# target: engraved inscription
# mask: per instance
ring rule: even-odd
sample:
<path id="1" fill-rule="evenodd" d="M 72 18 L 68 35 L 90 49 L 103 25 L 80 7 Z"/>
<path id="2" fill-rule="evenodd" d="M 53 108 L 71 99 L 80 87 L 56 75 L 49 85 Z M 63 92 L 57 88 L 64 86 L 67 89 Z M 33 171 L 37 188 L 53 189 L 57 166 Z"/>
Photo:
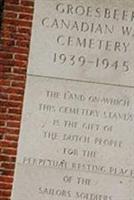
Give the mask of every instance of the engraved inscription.
<path id="1" fill-rule="evenodd" d="M 129 85 L 133 86 L 133 71 L 134 73 L 133 57 L 132 53 L 134 46 L 133 38 L 134 36 L 134 28 L 133 24 L 134 18 L 134 10 L 131 5 L 133 1 L 129 0 L 128 6 L 124 7 L 124 3 L 119 1 L 113 1 L 111 6 L 108 0 L 101 1 L 95 0 L 95 2 L 84 0 L 84 2 L 72 0 L 62 1 L 47 1 L 43 4 L 42 2 L 37 5 L 40 10 L 40 16 L 35 12 L 36 22 L 33 26 L 33 32 L 32 41 L 38 38 L 38 42 L 31 45 L 30 61 L 28 73 L 31 74 L 47 76 L 68 79 L 97 82 L 102 83 Z M 46 47 L 47 51 L 40 51 Z M 36 59 L 36 55 L 38 55 L 38 59 Z M 115 79 L 112 77 L 120 77 Z M 38 27 L 38 33 L 36 30 Z M 45 8 L 48 6 L 48 9 Z"/>

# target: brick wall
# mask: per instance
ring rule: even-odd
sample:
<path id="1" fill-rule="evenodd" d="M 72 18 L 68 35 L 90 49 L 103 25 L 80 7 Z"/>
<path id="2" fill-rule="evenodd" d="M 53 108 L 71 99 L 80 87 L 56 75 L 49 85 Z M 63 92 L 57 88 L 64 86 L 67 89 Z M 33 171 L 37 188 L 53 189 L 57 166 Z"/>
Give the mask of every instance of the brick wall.
<path id="1" fill-rule="evenodd" d="M 4 8 L 1 32 L 0 33 L 0 200 L 10 200 L 13 180 L 16 156 L 19 134 L 22 107 L 23 103 L 23 97 L 25 85 L 26 74 L 28 57 L 30 40 L 32 22 L 33 12 L 33 0 L 4 0 Z"/>

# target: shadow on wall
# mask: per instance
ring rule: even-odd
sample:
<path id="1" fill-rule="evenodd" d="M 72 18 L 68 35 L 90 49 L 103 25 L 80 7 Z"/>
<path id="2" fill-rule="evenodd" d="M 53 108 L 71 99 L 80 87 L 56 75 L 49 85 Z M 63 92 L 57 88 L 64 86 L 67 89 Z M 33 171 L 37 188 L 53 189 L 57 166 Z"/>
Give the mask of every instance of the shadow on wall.
<path id="1" fill-rule="evenodd" d="M 1 31 L 2 20 L 3 16 L 4 4 L 4 0 L 0 0 L 0 29 Z"/>

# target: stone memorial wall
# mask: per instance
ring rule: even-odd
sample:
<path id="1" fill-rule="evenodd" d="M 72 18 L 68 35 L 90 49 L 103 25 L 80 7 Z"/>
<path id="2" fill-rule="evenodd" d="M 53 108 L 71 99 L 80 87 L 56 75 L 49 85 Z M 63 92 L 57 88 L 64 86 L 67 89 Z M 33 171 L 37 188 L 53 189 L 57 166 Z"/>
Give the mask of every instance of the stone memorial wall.
<path id="1" fill-rule="evenodd" d="M 134 2 L 131 0 L 128 1 L 112 0 L 35 0 L 35 6 L 31 45 L 28 69 L 22 121 L 17 160 L 14 187 L 13 189 L 12 200 L 45 200 L 60 200 L 58 199 L 67 200 L 133 200 L 134 192 L 134 133 L 134 58 L 133 54 L 134 48 Z"/>

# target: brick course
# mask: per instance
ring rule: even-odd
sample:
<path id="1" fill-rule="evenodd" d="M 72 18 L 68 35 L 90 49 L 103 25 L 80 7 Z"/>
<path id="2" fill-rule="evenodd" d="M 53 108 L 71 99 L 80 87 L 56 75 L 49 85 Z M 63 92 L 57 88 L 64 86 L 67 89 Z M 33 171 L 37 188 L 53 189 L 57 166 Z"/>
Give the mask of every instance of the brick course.
<path id="1" fill-rule="evenodd" d="M 17 148 L 20 128 L 21 114 L 23 103 L 23 98 L 25 86 L 26 75 L 28 59 L 29 47 L 31 34 L 31 30 L 33 14 L 34 4 L 34 0 L 4 0 L 4 8 L 1 32 L 0 33 L 0 200 L 11 200 L 11 195 L 13 180 L 15 164 Z"/>

